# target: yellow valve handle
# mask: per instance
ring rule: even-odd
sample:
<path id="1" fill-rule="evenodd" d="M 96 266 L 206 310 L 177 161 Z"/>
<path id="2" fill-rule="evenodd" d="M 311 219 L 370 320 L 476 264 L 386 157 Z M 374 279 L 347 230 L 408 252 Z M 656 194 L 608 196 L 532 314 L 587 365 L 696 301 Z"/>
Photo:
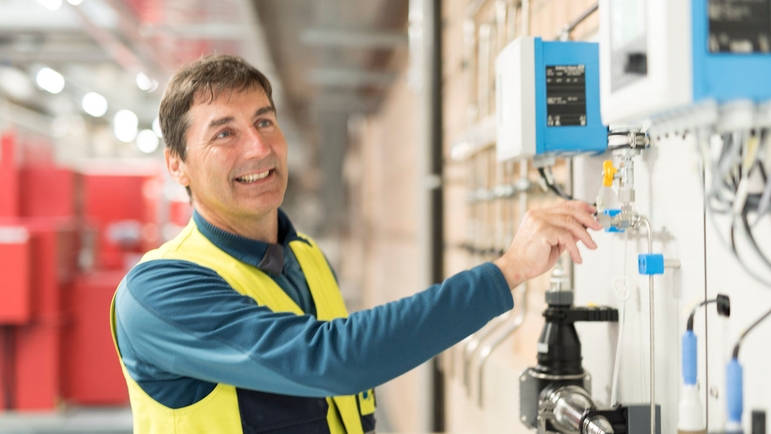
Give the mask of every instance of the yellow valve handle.
<path id="1" fill-rule="evenodd" d="M 612 160 L 605 160 L 603 163 L 603 185 L 607 187 L 612 187 L 614 177 L 617 170 L 613 165 Z"/>

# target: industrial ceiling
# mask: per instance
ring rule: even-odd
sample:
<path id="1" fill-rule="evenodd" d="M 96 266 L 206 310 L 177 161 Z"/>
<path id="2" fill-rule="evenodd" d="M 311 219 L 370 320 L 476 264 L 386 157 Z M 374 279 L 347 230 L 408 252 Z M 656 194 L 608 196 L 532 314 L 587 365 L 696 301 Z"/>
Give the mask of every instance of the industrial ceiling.
<path id="1" fill-rule="evenodd" d="M 112 133 L 118 111 L 129 110 L 136 115 L 139 130 L 152 128 L 162 91 L 170 74 L 181 64 L 212 52 L 239 54 L 263 71 L 272 80 L 281 125 L 290 144 L 290 165 L 296 173 L 327 173 L 321 179 L 322 202 L 334 207 L 344 206 L 340 175 L 347 136 L 347 123 L 351 114 L 369 114 L 378 110 L 386 91 L 395 80 L 394 53 L 406 53 L 408 0 L 219 0 L 215 2 L 199 0 L 0 0 L 0 128 L 6 123 L 50 137 L 64 160 L 140 158 L 161 156 L 161 148 L 140 150 L 135 140 L 120 140 Z M 40 71 L 47 68 L 61 74 L 64 86 L 57 93 L 41 89 Z M 105 113 L 98 116 L 84 106 L 84 95 L 92 93 L 100 94 L 106 102 Z"/>

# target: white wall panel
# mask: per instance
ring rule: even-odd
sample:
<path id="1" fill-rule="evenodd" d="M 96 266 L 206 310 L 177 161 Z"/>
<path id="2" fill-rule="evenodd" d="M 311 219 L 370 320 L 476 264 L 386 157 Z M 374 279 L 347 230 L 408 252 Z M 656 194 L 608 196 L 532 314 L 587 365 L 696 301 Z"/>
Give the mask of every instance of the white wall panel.
<path id="1" fill-rule="evenodd" d="M 656 399 L 662 406 L 663 433 L 676 433 L 678 396 L 681 382 L 680 365 L 680 340 L 686 321 L 685 310 L 695 301 L 704 299 L 704 255 L 703 200 L 700 168 L 693 143 L 678 138 L 660 143 L 635 160 L 636 209 L 650 219 L 654 233 L 654 253 L 663 253 L 666 259 L 681 260 L 681 269 L 667 269 L 664 275 L 654 277 L 654 291 L 656 354 Z M 600 247 L 595 251 L 584 250 L 585 263 L 575 268 L 576 305 L 594 303 L 622 307 L 613 290 L 614 279 L 624 278 L 624 266 L 632 295 L 626 303 L 626 328 L 621 346 L 622 350 L 618 398 L 623 403 L 642 403 L 649 400 L 649 292 L 647 276 L 640 276 L 637 271 L 637 254 L 647 252 L 646 234 L 644 230 L 625 235 L 605 233 L 594 235 Z M 618 325 L 582 324 L 577 327 L 582 338 L 585 368 L 594 374 L 593 394 L 598 401 L 608 405 Z M 600 186 L 601 162 L 605 157 L 584 157 L 575 161 L 574 174 L 577 197 L 591 200 Z M 700 342 L 703 354 L 704 321 L 697 321 L 696 333 L 702 338 Z M 701 357 L 700 378 L 704 378 L 706 357 Z"/>

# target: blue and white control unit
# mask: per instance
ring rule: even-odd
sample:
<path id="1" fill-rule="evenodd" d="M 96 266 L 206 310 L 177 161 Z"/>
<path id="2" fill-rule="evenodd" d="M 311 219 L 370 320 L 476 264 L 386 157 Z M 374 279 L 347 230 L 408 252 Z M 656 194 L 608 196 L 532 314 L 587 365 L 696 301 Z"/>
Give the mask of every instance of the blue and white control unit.
<path id="1" fill-rule="evenodd" d="M 500 52 L 496 60 L 497 154 L 498 161 L 518 160 L 551 155 L 566 156 L 584 153 L 604 152 L 607 147 L 607 128 L 602 125 L 600 116 L 598 43 L 564 41 L 543 41 L 536 37 L 522 37 L 512 42 Z"/>
<path id="2" fill-rule="evenodd" d="M 739 99 L 761 102 L 771 100 L 771 87 L 767 74 L 771 67 L 771 0 L 600 0 L 600 46 L 602 109 L 602 120 L 606 125 L 634 123 L 691 107 L 702 102 L 712 102 L 720 104 Z"/>

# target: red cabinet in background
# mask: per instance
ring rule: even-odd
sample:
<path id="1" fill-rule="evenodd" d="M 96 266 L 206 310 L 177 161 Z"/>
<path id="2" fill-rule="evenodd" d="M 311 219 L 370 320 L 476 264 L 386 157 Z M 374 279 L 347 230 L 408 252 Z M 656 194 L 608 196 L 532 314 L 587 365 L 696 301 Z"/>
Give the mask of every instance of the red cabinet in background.
<path id="1" fill-rule="evenodd" d="M 19 171 L 17 155 L 17 146 L 15 133 L 7 132 L 5 133 L 0 133 L 0 217 L 5 218 L 15 218 L 19 216 Z"/>
<path id="2" fill-rule="evenodd" d="M 26 228 L 18 226 L 0 226 L 0 325 L 26 324 L 31 318 L 31 305 L 30 262 L 31 258 L 30 249 L 30 235 Z"/>
<path id="3" fill-rule="evenodd" d="M 128 403 L 128 393 L 110 331 L 109 322 L 110 305 L 116 289 L 124 275 L 124 271 L 100 271 L 77 277 L 69 290 L 65 302 L 66 310 L 70 319 L 65 329 L 63 345 L 63 390 L 65 398 L 68 402 L 84 405 L 108 405 Z"/>

